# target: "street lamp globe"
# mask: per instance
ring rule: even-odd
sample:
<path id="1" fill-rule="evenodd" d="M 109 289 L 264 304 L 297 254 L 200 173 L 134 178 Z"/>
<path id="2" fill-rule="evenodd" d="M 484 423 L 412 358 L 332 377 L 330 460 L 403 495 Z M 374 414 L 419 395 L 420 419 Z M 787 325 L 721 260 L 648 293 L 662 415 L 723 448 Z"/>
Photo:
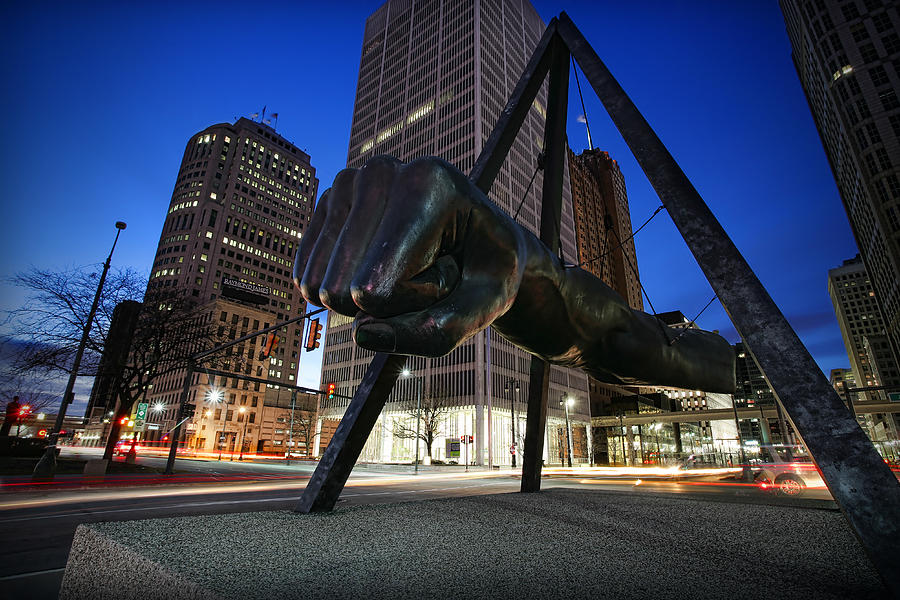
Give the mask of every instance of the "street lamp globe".
<path id="1" fill-rule="evenodd" d="M 411 372 L 409 368 L 405 368 L 401 371 L 401 375 L 405 377 L 406 377 L 410 376 Z"/>
<path id="2" fill-rule="evenodd" d="M 164 405 L 161 403 L 156 403 L 153 408 L 154 411 L 156 412 L 160 412 L 164 409 Z"/>

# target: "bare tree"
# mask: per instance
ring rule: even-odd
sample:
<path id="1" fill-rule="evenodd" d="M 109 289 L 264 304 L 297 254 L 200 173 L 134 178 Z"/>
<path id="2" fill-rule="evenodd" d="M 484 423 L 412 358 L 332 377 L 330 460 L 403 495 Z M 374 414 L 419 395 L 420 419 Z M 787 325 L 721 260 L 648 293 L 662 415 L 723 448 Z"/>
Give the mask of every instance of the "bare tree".
<path id="1" fill-rule="evenodd" d="M 409 417 L 408 419 L 395 421 L 393 436 L 403 439 L 419 439 L 424 443 L 428 458 L 432 458 L 432 448 L 435 441 L 443 432 L 443 424 L 452 407 L 449 396 L 441 391 L 437 391 L 422 397 L 420 407 L 417 399 L 404 400 L 400 404 L 401 408 Z"/>
<path id="2" fill-rule="evenodd" d="M 315 435 L 316 416 L 314 412 L 304 411 L 297 412 L 294 419 L 293 434 L 293 438 L 295 445 L 302 441 L 304 445 L 307 457 L 311 456 L 311 450 Z"/>
<path id="3" fill-rule="evenodd" d="M 74 268 L 61 271 L 32 268 L 16 275 L 7 281 L 26 291 L 26 301 L 22 306 L 6 313 L 3 323 L 7 332 L 1 340 L 6 344 L 14 344 L 19 350 L 9 367 L 12 373 L 32 378 L 60 376 L 70 374 L 74 356 L 80 342 L 97 286 L 100 266 Z M 115 306 L 122 301 L 140 299 L 146 287 L 146 280 L 133 269 L 113 269 L 108 274 L 79 371 L 84 376 L 95 376 Z"/>
<path id="4" fill-rule="evenodd" d="M 109 271 L 78 375 L 104 377 L 108 402 L 117 404 L 104 457 L 110 459 L 119 431 L 121 418 L 129 416 L 137 399 L 143 396 L 161 376 L 184 369 L 190 355 L 210 347 L 214 342 L 211 313 L 184 296 L 182 291 L 163 288 L 147 289 L 147 280 L 129 268 Z M 74 356 L 82 336 L 97 284 L 97 274 L 88 268 L 76 268 L 58 272 L 33 268 L 14 277 L 9 281 L 27 291 L 27 301 L 23 306 L 7 313 L 5 323 L 9 332 L 2 341 L 17 345 L 18 351 L 9 368 L 12 373 L 25 377 L 48 377 L 69 374 Z M 110 339 L 110 330 L 116 308 L 130 305 L 129 319 Z M 244 358 L 235 356 L 228 359 L 230 364 L 237 366 Z"/>
<path id="5" fill-rule="evenodd" d="M 121 357 L 111 375 L 111 389 L 118 401 L 103 458 L 110 459 L 120 430 L 120 421 L 131 414 L 134 404 L 149 391 L 154 383 L 166 375 L 184 370 L 193 354 L 211 348 L 219 338 L 213 333 L 212 316 L 210 310 L 185 297 L 182 291 L 149 290 L 137 315 L 127 357 Z M 106 360 L 106 365 L 115 361 Z"/>

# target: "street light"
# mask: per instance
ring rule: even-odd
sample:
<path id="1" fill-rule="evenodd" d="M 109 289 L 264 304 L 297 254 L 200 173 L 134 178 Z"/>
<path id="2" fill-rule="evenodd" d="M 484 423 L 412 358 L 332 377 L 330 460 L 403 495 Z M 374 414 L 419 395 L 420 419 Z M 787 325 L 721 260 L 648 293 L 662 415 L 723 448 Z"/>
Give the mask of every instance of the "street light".
<path id="1" fill-rule="evenodd" d="M 44 454 L 34 469 L 33 476 L 39 478 L 52 478 L 56 469 L 56 443 L 63 424 L 68 404 L 74 399 L 74 387 L 82 358 L 97 309 L 104 284 L 111 262 L 111 258 L 121 231 L 126 228 L 126 223 L 118 220 L 115 224 L 117 231 L 111 250 L 105 262 L 95 295 L 87 318 L 84 326 L 80 342 L 74 357 L 70 374 L 62 399 L 55 424 L 48 437 L 49 443 Z"/>
<path id="2" fill-rule="evenodd" d="M 417 387 L 417 402 L 416 419 L 415 464 L 414 471 L 417 475 L 419 464 L 419 440 L 421 416 L 421 389 Z M 407 377 L 411 376 L 411 372 L 408 368 L 404 368 L 401 373 L 402 376 Z"/>
<path id="3" fill-rule="evenodd" d="M 244 417 L 244 421 L 241 438 L 239 460 L 242 460 L 243 454 L 243 447 L 245 439 L 246 433 L 247 419 L 248 418 Z M 243 405 L 239 409 L 240 416 L 245 414 L 246 409 Z M 233 452 L 231 459 L 233 462 Z"/>
<path id="4" fill-rule="evenodd" d="M 567 454 L 568 467 L 572 468 L 572 433 L 569 415 L 569 407 L 573 405 L 575 401 L 574 399 L 563 394 L 560 404 L 565 409 L 565 413 L 567 440 L 566 446 Z"/>
<path id="5" fill-rule="evenodd" d="M 661 465 L 661 453 L 659 439 L 659 431 L 662 427 L 662 423 L 655 423 L 652 427 L 655 433 L 655 438 L 657 449 L 657 463 Z"/>
<path id="6" fill-rule="evenodd" d="M 221 461 L 223 442 L 222 438 L 225 436 L 225 430 L 227 422 L 227 405 L 225 402 L 225 397 L 223 391 L 213 388 L 211 388 L 207 393 L 207 401 L 215 402 L 221 405 L 222 415 L 223 417 L 221 434 L 218 436 L 217 443 L 219 448 L 219 452 L 217 460 Z"/>
<path id="7" fill-rule="evenodd" d="M 515 391 L 515 396 L 510 396 L 511 414 L 511 432 L 512 436 L 511 449 L 511 466 L 514 470 L 516 466 L 517 440 L 516 435 L 516 402 L 520 388 L 518 382 L 511 378 L 505 385 L 505 392 Z M 510 385 L 514 383 L 514 387 Z"/>

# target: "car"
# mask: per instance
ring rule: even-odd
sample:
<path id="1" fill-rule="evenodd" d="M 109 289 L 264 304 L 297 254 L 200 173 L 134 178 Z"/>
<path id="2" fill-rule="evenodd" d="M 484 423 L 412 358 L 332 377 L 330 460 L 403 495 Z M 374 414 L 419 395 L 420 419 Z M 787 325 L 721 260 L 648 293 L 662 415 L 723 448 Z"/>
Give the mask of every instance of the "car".
<path id="1" fill-rule="evenodd" d="M 755 480 L 761 488 L 773 491 L 781 496 L 790 497 L 798 497 L 811 487 L 824 487 L 824 482 L 811 457 L 803 446 L 795 445 L 761 445 L 758 461 L 751 461 L 755 476 Z"/>
<path id="2" fill-rule="evenodd" d="M 126 456 L 131 448 L 131 440 L 119 440 L 115 445 L 113 451 L 113 456 Z"/>

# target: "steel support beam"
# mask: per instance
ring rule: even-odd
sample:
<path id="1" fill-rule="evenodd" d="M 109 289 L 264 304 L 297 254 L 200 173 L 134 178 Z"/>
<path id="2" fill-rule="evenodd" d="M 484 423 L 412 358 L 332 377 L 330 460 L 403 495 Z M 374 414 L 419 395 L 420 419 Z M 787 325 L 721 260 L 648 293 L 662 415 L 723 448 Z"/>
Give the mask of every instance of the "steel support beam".
<path id="1" fill-rule="evenodd" d="M 559 36 L 554 35 L 549 46 L 550 57 L 548 103 L 544 132 L 544 169 L 541 212 L 540 239 L 555 255 L 561 246 L 559 236 L 566 150 L 566 120 L 567 110 L 570 54 Z M 549 396 L 549 364 L 537 357 L 532 356 L 529 384 L 525 447 L 521 485 L 521 492 L 540 492 L 544 438 Z"/>
<path id="2" fill-rule="evenodd" d="M 740 335 L 747 345 L 812 456 L 834 498 L 884 580 L 894 594 L 900 596 L 900 570 L 895 566 L 900 536 L 900 484 L 846 408 L 752 270 L 686 176 L 627 95 L 567 15 L 559 16 L 558 30 L 669 213 Z"/>
<path id="3" fill-rule="evenodd" d="M 327 512 L 333 509 L 348 478 L 381 412 L 406 361 L 406 356 L 383 353 L 377 353 L 370 364 L 368 369 L 325 452 L 319 462 L 295 510 L 302 513 Z"/>

